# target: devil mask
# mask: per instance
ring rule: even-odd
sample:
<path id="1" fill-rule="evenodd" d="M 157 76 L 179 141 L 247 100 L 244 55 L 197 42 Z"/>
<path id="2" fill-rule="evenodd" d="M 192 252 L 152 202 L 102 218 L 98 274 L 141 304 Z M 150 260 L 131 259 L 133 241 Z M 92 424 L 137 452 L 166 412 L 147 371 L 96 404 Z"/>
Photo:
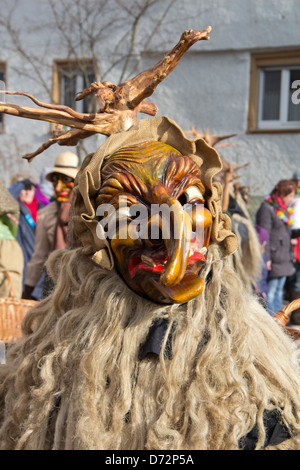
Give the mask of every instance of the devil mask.
<path id="1" fill-rule="evenodd" d="M 124 148 L 112 155 L 101 171 L 102 185 L 96 200 L 96 205 L 100 210 L 100 220 L 107 236 L 113 253 L 117 269 L 129 287 L 138 293 L 162 303 L 179 303 L 186 302 L 200 293 L 203 287 L 203 280 L 198 276 L 206 260 L 205 256 L 209 242 L 212 220 L 211 214 L 204 206 L 204 195 L 205 189 L 201 181 L 201 173 L 197 164 L 187 156 L 183 156 L 174 148 L 161 142 L 149 141 L 133 146 Z M 106 218 L 101 216 L 107 210 Z"/>
<path id="2" fill-rule="evenodd" d="M 218 242 L 224 245 L 225 254 L 236 250 L 236 240 L 230 229 L 230 219 L 220 211 L 221 189 L 217 183 L 212 184 L 212 176 L 222 168 L 218 154 L 201 139 L 197 141 L 188 141 L 176 124 L 164 117 L 142 121 L 131 130 L 111 137 L 95 154 L 87 157 L 75 181 L 73 209 L 73 228 L 87 254 L 91 254 L 95 262 L 107 269 L 115 267 L 128 286 L 137 293 L 159 303 L 181 303 L 191 300 L 202 291 L 204 282 L 201 276 L 201 269 L 205 265 L 207 248 L 210 242 Z"/>

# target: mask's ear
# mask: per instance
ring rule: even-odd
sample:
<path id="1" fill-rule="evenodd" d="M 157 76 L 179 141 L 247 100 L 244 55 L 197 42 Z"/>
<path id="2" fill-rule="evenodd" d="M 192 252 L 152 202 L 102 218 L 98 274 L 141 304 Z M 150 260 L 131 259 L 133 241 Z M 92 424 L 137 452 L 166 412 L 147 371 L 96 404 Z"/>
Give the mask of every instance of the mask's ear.
<path id="1" fill-rule="evenodd" d="M 212 195 L 208 201 L 208 208 L 212 215 L 213 220 L 211 236 L 212 241 L 221 245 L 225 251 L 227 255 L 234 253 L 238 247 L 238 243 L 236 235 L 231 231 L 231 222 L 230 217 L 222 212 L 222 199 L 223 191 L 222 186 L 219 182 L 212 183 Z"/>

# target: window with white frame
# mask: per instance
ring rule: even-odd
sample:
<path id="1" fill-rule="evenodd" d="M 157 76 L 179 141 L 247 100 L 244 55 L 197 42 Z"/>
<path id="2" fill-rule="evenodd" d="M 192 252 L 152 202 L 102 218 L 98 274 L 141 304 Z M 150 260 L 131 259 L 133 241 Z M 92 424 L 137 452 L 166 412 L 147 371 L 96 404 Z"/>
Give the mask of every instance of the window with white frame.
<path id="1" fill-rule="evenodd" d="M 300 132 L 300 94 L 299 90 L 300 86 L 300 50 L 292 50 L 286 51 L 259 53 L 252 54 L 250 84 L 250 99 L 249 104 L 248 127 L 248 132 Z"/>
<path id="2" fill-rule="evenodd" d="M 295 91 L 295 83 L 300 80 L 300 67 L 269 67 L 260 69 L 259 97 L 258 118 L 258 128 L 262 129 L 279 128 L 287 128 L 300 127 L 300 105 L 292 98 Z"/>

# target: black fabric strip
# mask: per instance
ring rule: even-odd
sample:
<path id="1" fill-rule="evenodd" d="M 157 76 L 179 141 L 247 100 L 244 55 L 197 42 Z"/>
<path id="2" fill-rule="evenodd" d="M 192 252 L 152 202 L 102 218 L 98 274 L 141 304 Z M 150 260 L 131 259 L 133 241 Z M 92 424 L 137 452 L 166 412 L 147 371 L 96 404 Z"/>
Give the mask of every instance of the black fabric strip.
<path id="1" fill-rule="evenodd" d="M 263 420 L 266 434 L 265 442 L 263 448 L 265 448 L 268 446 L 276 446 L 292 437 L 288 429 L 284 424 L 281 417 L 281 413 L 277 410 L 264 410 Z M 258 426 L 259 425 L 255 424 L 251 431 L 244 437 L 240 441 L 239 445 L 241 450 L 254 450 L 258 440 Z"/>
<path id="2" fill-rule="evenodd" d="M 148 354 L 152 354 L 159 355 L 161 350 L 161 346 L 164 339 L 165 335 L 168 325 L 168 319 L 163 319 L 161 318 L 154 322 L 154 324 L 150 328 L 146 340 L 140 347 L 139 356 L 139 360 L 141 360 L 147 356 Z M 166 359 L 172 359 L 171 342 L 172 335 L 171 332 L 168 337 L 165 348 L 164 352 Z"/>
<path id="3" fill-rule="evenodd" d="M 139 360 L 141 360 L 149 354 L 159 355 L 164 338 L 168 325 L 168 319 L 158 319 L 150 328 L 145 342 L 140 346 L 139 356 Z M 167 359 L 172 359 L 171 341 L 172 339 L 172 330 L 171 330 L 167 340 L 165 349 L 164 354 Z M 210 271 L 207 276 L 205 282 L 206 284 L 211 281 L 212 277 L 212 271 Z"/>

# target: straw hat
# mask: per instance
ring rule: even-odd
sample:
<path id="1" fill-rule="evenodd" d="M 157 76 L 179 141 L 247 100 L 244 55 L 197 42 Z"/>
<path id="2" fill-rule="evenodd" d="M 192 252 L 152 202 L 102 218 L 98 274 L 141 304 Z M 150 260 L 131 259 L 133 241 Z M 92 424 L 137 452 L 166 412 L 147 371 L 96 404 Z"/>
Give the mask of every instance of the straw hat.
<path id="1" fill-rule="evenodd" d="M 56 159 L 54 167 L 47 173 L 46 178 L 49 181 L 51 181 L 51 177 L 53 173 L 59 173 L 70 177 L 74 179 L 78 172 L 78 163 L 79 163 L 77 155 L 69 151 L 66 151 L 59 154 Z"/>

